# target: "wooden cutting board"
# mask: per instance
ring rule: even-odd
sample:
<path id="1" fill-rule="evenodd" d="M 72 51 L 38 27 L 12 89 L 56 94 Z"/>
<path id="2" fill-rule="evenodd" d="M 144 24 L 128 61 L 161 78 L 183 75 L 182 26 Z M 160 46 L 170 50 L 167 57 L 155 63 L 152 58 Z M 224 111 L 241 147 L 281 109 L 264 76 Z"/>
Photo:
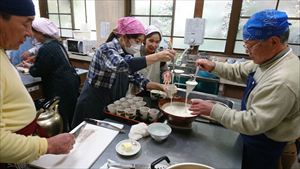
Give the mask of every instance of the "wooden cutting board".
<path id="1" fill-rule="evenodd" d="M 75 142 L 74 147 L 69 154 L 63 155 L 57 155 L 47 154 L 42 156 L 37 160 L 32 162 L 30 165 L 41 168 L 49 168 L 53 169 L 58 168 L 60 169 L 65 168 L 76 168 L 80 169 L 89 168 L 116 136 L 119 133 L 116 131 L 98 126 L 87 123 L 76 139 L 76 144 Z M 86 122 L 82 122 L 82 123 L 72 130 L 70 133 L 72 133 L 78 129 L 82 125 Z M 123 128 L 124 125 L 108 122 L 118 127 Z"/>

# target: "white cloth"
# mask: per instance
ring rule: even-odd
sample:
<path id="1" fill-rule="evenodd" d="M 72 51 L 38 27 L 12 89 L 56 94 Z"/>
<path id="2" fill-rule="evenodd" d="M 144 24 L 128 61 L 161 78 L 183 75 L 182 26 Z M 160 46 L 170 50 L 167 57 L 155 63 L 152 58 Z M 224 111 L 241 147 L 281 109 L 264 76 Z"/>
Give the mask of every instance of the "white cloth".
<path id="1" fill-rule="evenodd" d="M 137 124 L 132 126 L 128 135 L 129 138 L 131 139 L 138 140 L 143 137 L 149 136 L 149 134 L 147 130 L 148 126 L 144 123 L 139 123 Z"/>
<path id="2" fill-rule="evenodd" d="M 42 34 L 50 36 L 50 37 L 59 38 L 59 32 L 58 28 L 55 24 L 55 23 L 46 18 L 35 18 L 33 22 L 32 23 L 32 27 L 37 31 L 42 33 Z"/>
<path id="3" fill-rule="evenodd" d="M 147 36 L 152 33 L 156 32 L 159 33 L 159 34 L 162 39 L 162 35 L 161 32 L 156 26 L 152 25 L 148 26 L 148 27 L 145 31 L 145 35 Z"/>

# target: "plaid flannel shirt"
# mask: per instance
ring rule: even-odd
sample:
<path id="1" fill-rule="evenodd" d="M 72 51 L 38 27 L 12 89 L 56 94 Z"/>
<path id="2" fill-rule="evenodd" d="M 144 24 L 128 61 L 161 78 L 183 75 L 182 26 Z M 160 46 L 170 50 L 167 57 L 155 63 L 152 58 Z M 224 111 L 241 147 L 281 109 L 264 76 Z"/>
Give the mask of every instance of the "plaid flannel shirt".
<path id="1" fill-rule="evenodd" d="M 124 52 L 119 43 L 118 39 L 114 39 L 107 43 L 102 44 L 97 50 L 95 54 L 92 59 L 90 66 L 89 65 L 88 80 L 89 84 L 97 88 L 102 87 L 110 89 L 112 87 L 113 83 L 116 78 L 116 73 L 128 73 L 129 81 L 134 84 L 141 88 L 145 89 L 147 84 L 149 80 L 145 78 L 140 74 L 136 72 L 131 72 L 129 66 L 127 62 L 128 61 L 133 58 L 133 56 Z"/>

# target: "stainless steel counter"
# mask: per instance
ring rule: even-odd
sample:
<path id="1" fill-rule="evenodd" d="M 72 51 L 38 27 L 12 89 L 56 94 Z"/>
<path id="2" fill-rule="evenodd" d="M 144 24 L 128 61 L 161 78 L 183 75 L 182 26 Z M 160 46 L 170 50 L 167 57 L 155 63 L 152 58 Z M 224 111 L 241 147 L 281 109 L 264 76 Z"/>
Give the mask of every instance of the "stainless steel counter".
<path id="1" fill-rule="evenodd" d="M 70 52 L 68 52 L 68 54 L 70 59 L 75 59 L 85 61 L 89 61 L 89 63 L 92 59 L 92 57 L 83 55 L 74 54 Z"/>
<path id="2" fill-rule="evenodd" d="M 131 126 L 124 124 L 125 133 L 119 133 L 113 141 L 108 146 L 104 151 L 97 159 L 91 167 L 93 169 L 98 169 L 106 163 L 108 158 L 117 162 L 132 164 L 130 163 L 150 164 L 160 157 L 165 155 L 168 156 L 172 164 L 187 162 L 191 162 L 200 163 L 211 166 L 217 169 L 240 169 L 242 160 L 242 141 L 238 133 L 227 129 L 222 126 L 194 121 L 191 129 L 176 129 L 172 128 L 172 132 L 166 140 L 162 142 L 155 142 L 150 136 L 137 140 L 141 144 L 141 148 L 140 152 L 133 156 L 125 157 L 118 154 L 115 149 L 118 142 L 125 139 L 128 139 L 128 135 Z M 225 98 L 196 92 L 196 94 L 201 95 L 201 99 L 205 96 L 208 98 L 214 97 L 220 100 L 229 98 Z M 238 107 L 238 100 L 233 100 L 233 107 Z M 197 97 L 199 96 L 193 95 L 190 97 Z M 105 120 L 116 122 L 110 119 Z M 94 147 L 96 152 L 97 147 Z"/>
<path id="3" fill-rule="evenodd" d="M 127 163 L 138 163 L 149 164 L 161 156 L 167 155 L 170 159 L 172 164 L 184 162 L 193 162 L 205 164 L 215 168 L 226 169 L 224 168 L 233 169 L 237 169 L 241 168 L 242 154 L 242 144 L 241 140 L 238 136 L 239 134 L 220 126 L 198 122 L 193 122 L 192 129 L 188 130 L 179 130 L 173 129 L 172 133 L 164 142 L 158 143 L 154 141 L 151 137 L 142 138 L 139 142 L 141 145 L 141 151 L 136 155 L 129 157 L 124 157 L 117 154 L 115 147 L 120 140 L 127 139 L 130 126 L 125 125 L 126 134 L 118 134 L 111 144 L 107 147 L 103 154 L 98 158 L 91 168 L 97 169 L 106 163 L 108 158 L 118 162 Z"/>
<path id="4" fill-rule="evenodd" d="M 104 152 L 93 165 L 92 168 L 98 168 L 107 162 L 107 159 L 111 159 L 118 162 L 127 163 L 140 163 L 149 164 L 161 156 L 167 155 L 173 164 L 184 162 L 193 162 L 205 164 L 215 168 L 226 169 L 237 169 L 241 168 L 242 154 L 242 142 L 239 137 L 239 133 L 232 131 L 221 126 L 208 123 L 203 123 L 200 121 L 195 121 L 192 125 L 192 129 L 174 129 L 166 141 L 159 143 L 155 142 L 151 137 L 143 138 L 139 141 L 142 147 L 139 153 L 130 157 L 124 157 L 117 154 L 115 147 L 119 141 L 128 138 L 128 133 L 131 126 L 125 125 L 126 134 L 119 134 L 107 148 Z M 239 110 L 240 108 L 240 100 L 223 97 L 197 92 L 192 92 L 189 97 L 190 98 L 213 99 L 228 104 L 233 108 Z M 184 89 L 180 89 L 177 95 L 182 96 L 186 95 Z"/>
<path id="5" fill-rule="evenodd" d="M 29 74 L 27 72 L 27 74 L 19 72 L 19 74 L 23 83 L 27 90 L 30 94 L 34 101 L 35 100 L 36 100 L 43 97 L 42 87 L 41 83 L 42 79 L 39 77 L 33 77 Z M 82 75 L 84 78 L 85 80 L 86 73 L 89 71 L 85 69 L 76 68 L 76 71 L 79 76 Z M 83 80 L 82 80 L 83 82 L 85 81 Z"/>
<path id="6" fill-rule="evenodd" d="M 40 77 L 33 77 L 29 74 L 27 74 L 19 72 L 19 74 L 23 83 L 26 87 L 28 86 L 32 86 L 37 84 L 41 82 L 42 81 Z M 88 72 L 89 71 L 85 69 L 75 68 L 78 75 L 80 75 L 84 74 Z"/>
<path id="7" fill-rule="evenodd" d="M 41 78 L 39 77 L 32 77 L 30 74 L 20 73 L 19 74 L 23 83 L 26 87 L 32 86 L 36 84 L 41 82 Z"/>

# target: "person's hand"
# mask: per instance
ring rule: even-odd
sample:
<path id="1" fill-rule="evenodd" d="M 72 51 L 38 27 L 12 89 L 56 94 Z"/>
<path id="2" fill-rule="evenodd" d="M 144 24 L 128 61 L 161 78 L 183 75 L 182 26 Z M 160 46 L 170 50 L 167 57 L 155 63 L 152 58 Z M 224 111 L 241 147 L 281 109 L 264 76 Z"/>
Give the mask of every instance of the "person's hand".
<path id="1" fill-rule="evenodd" d="M 155 54 L 157 58 L 158 61 L 165 62 L 169 61 L 174 59 L 176 54 L 176 51 L 171 49 L 167 49 L 165 50 L 164 50 Z"/>
<path id="2" fill-rule="evenodd" d="M 172 73 L 169 71 L 165 71 L 162 75 L 163 79 L 163 83 L 166 84 L 170 84 L 172 79 Z"/>
<path id="3" fill-rule="evenodd" d="M 215 63 L 209 60 L 205 59 L 200 59 L 196 60 L 196 67 L 197 65 L 200 69 L 205 70 L 210 72 L 211 71 L 215 68 Z"/>
<path id="4" fill-rule="evenodd" d="M 210 116 L 210 113 L 214 105 L 214 103 L 200 99 L 192 99 L 191 101 L 192 103 L 190 108 L 188 109 L 193 112 L 190 114 L 197 115 L 203 115 Z"/>
<path id="5" fill-rule="evenodd" d="M 33 65 L 30 63 L 25 61 L 21 61 L 23 62 L 19 65 L 25 68 L 29 68 Z"/>
<path id="6" fill-rule="evenodd" d="M 23 59 L 23 60 L 27 60 L 30 56 L 31 58 L 31 53 L 28 51 L 26 51 L 22 53 L 21 56 Z"/>
<path id="7" fill-rule="evenodd" d="M 74 144 L 75 144 L 75 138 L 73 134 L 67 133 L 63 133 L 49 138 L 47 138 L 48 143 L 48 147 L 47 154 L 65 154 L 69 153 L 72 149 Z"/>
<path id="8" fill-rule="evenodd" d="M 160 52 L 148 55 L 145 56 L 147 64 L 148 65 L 155 64 L 153 63 L 160 62 L 166 62 L 174 59 L 176 54 L 176 51 L 175 50 L 167 49 L 165 50 L 164 50 Z"/>
<path id="9" fill-rule="evenodd" d="M 157 90 L 164 91 L 164 89 L 163 84 L 162 84 L 155 82 L 149 81 L 151 82 L 147 83 L 146 88 L 148 90 Z"/>
<path id="10" fill-rule="evenodd" d="M 28 57 L 25 61 L 27 62 L 34 63 L 36 59 L 36 56 L 32 56 Z"/>

